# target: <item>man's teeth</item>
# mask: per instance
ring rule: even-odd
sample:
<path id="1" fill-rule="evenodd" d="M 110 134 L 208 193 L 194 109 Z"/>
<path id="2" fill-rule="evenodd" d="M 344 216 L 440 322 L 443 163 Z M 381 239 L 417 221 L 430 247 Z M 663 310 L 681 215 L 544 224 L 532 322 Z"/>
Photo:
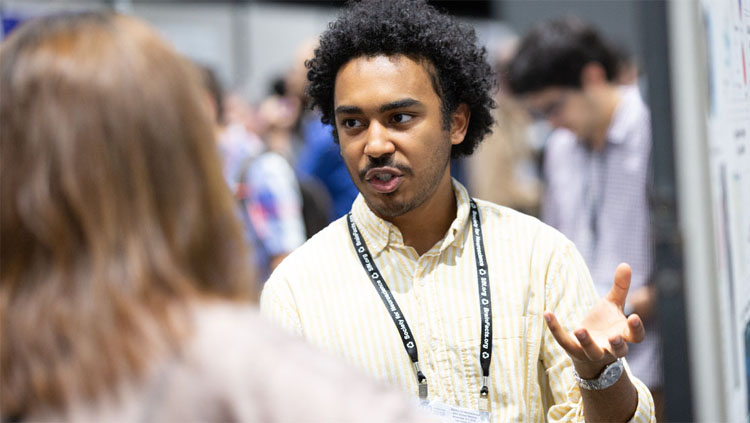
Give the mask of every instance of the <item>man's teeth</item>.
<path id="1" fill-rule="evenodd" d="M 375 176 L 377 177 L 376 178 L 381 181 L 389 181 L 391 178 L 392 180 L 393 175 L 389 174 L 379 174 Z"/>

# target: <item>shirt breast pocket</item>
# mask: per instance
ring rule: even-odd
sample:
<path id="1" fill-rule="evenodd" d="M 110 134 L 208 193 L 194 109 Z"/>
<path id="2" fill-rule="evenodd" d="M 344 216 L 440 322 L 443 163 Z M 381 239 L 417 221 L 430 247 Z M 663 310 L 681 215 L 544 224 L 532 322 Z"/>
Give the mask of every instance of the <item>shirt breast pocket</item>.
<path id="1" fill-rule="evenodd" d="M 526 353 L 527 344 L 526 339 L 526 324 L 527 320 L 526 316 L 515 316 L 511 318 L 506 317 L 493 319 L 492 352 L 490 366 L 490 392 L 500 392 L 510 386 L 517 387 L 522 386 L 525 373 Z M 477 319 L 476 334 L 461 340 L 457 344 L 452 357 L 454 377 L 463 378 L 463 383 L 455 386 L 459 398 L 463 395 L 472 397 L 477 394 L 481 385 L 482 367 L 481 369 L 480 346 L 482 341 L 480 328 L 481 322 Z"/>

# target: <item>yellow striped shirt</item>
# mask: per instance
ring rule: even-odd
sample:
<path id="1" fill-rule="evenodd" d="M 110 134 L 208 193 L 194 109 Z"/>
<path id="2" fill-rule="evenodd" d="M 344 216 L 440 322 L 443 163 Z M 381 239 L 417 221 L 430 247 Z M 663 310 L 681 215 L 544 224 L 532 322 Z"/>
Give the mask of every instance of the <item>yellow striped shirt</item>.
<path id="1" fill-rule="evenodd" d="M 533 218 L 491 203 L 477 200 L 490 276 L 493 331 L 493 343 L 490 373 L 490 411 L 494 422 L 519 421 L 583 421 L 581 395 L 573 377 L 571 360 L 554 339 L 543 321 L 543 312 L 549 308 L 569 330 L 581 321 L 597 298 L 587 268 L 572 243 L 556 231 Z M 470 234 L 469 197 L 464 187 L 454 180 L 453 185 L 458 207 L 457 216 L 443 239 L 421 257 L 404 243 L 398 227 L 373 215 L 360 194 L 352 208 L 353 217 L 383 276 L 416 338 L 420 364 L 429 384 L 430 399 L 438 399 L 448 404 L 477 410 L 482 375 L 479 357 L 481 321 L 474 251 Z M 288 329 L 303 336 L 315 345 L 336 355 L 380 381 L 416 394 L 417 384 L 411 362 L 395 325 L 354 251 L 345 218 L 341 218 L 319 233 L 289 256 L 274 272 L 264 288 L 261 300 L 262 312 Z M 639 403 L 633 422 L 653 422 L 653 401 L 646 387 L 631 375 L 638 392 Z"/>

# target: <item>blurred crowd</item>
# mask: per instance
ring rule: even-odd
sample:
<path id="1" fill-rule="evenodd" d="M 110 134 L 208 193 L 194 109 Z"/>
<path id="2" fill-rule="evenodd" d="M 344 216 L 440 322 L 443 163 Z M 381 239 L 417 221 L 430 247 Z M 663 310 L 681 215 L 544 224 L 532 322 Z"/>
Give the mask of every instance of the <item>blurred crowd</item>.
<path id="1" fill-rule="evenodd" d="M 215 120 L 218 145 L 224 165 L 225 178 L 240 206 L 240 213 L 246 228 L 246 239 L 253 244 L 257 263 L 263 281 L 283 258 L 332 221 L 347 213 L 357 194 L 357 189 L 351 181 L 333 139 L 331 127 L 321 123 L 319 115 L 309 107 L 305 91 L 306 83 L 305 61 L 312 56 L 316 40 L 309 40 L 301 45 L 288 72 L 274 80 L 267 97 L 252 106 L 238 94 L 225 92 L 213 69 L 199 64 L 203 78 L 208 108 Z"/>

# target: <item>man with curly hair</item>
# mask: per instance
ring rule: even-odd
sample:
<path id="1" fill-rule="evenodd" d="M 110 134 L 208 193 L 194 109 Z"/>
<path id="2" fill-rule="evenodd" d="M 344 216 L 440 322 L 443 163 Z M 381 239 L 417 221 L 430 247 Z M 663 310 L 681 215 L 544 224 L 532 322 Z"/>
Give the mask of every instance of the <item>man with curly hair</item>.
<path id="1" fill-rule="evenodd" d="M 314 57 L 308 63 L 309 94 L 324 123 L 330 123 L 351 177 L 360 192 L 349 214 L 331 224 L 286 258 L 267 281 L 260 306 L 267 316 L 381 381 L 418 395 L 423 406 L 452 421 L 653 421 L 653 402 L 645 385 L 630 376 L 624 361 L 629 342 L 641 342 L 645 330 L 637 315 L 626 318 L 621 311 L 631 278 L 628 265 L 618 266 L 612 290 L 598 301 L 588 270 L 572 243 L 538 220 L 488 202 L 472 199 L 464 187 L 450 177 L 450 158 L 471 154 L 490 129 L 493 79 L 484 49 L 479 47 L 473 30 L 421 1 L 377 0 L 351 4 L 322 36 Z"/>

